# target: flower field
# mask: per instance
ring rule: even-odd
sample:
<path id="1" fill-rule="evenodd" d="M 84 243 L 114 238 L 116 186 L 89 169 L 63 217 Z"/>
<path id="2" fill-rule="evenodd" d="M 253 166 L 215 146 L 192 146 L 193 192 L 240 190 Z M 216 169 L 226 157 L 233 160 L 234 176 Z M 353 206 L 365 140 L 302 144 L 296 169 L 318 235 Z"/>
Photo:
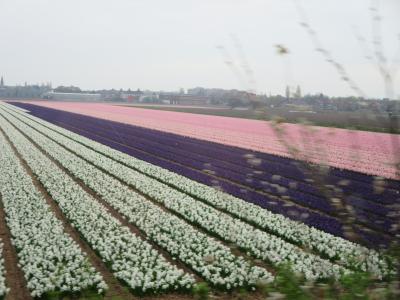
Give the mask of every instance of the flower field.
<path id="1" fill-rule="evenodd" d="M 149 128 L 218 143 L 286 157 L 293 156 L 282 143 L 280 138 L 269 122 L 241 119 L 152 110 L 102 104 L 67 102 L 60 103 L 48 101 L 44 102 L 35 102 L 35 105 L 81 114 L 112 121 Z M 389 178 L 400 178 L 394 166 L 396 162 L 396 153 L 392 146 L 393 140 L 400 142 L 400 137 L 396 135 L 319 127 L 311 127 L 305 130 L 303 126 L 292 124 L 285 124 L 285 138 L 298 148 L 306 159 L 312 162 L 325 164 L 336 167 Z"/>
<path id="2" fill-rule="evenodd" d="M 280 266 L 286 265 L 309 281 L 324 282 L 364 270 L 379 280 L 393 274 L 392 261 L 378 249 L 379 245 L 386 246 L 400 235 L 397 223 L 399 216 L 400 184 L 392 167 L 384 163 L 376 153 L 384 151 L 389 161 L 393 160 L 388 136 L 376 134 L 376 138 L 382 142 L 378 149 L 372 137 L 365 133 L 366 145 L 357 143 L 360 157 L 341 155 L 350 148 L 348 140 L 335 136 L 326 145 L 333 150 L 327 156 L 326 187 L 329 195 L 316 187 L 316 182 L 302 168 L 302 161 L 291 159 L 275 138 L 268 150 L 261 138 L 261 126 L 256 131 L 258 138 L 254 138 L 252 128 L 237 126 L 242 135 L 234 139 L 225 133 L 233 124 L 221 122 L 214 133 L 202 133 L 197 118 L 179 133 L 176 122 L 185 122 L 184 117 L 172 114 L 157 123 L 149 123 L 150 117 L 139 114 L 135 120 L 129 107 L 123 120 L 114 121 L 125 113 L 116 108 L 108 114 L 101 105 L 96 105 L 89 115 L 85 104 L 58 104 L 36 105 L 32 103 L 0 103 L 0 211 L 4 212 L 6 228 L 0 243 L 0 298 L 16 293 L 13 275 L 32 298 L 42 298 L 54 295 L 78 295 L 93 294 L 107 298 L 121 290 L 119 297 L 179 294 L 183 296 L 200 282 L 206 282 L 213 290 L 229 292 L 241 289 L 254 290 L 261 284 L 272 283 Z M 354 211 L 354 229 L 361 239 L 356 242 L 346 237 L 346 223 L 338 214 L 333 199 L 345 198 Z M 14 260 L 3 254 L 5 245 L 16 254 Z M 21 270 L 20 277 L 6 268 L 11 265 Z M 307 161 L 316 162 L 316 156 L 310 152 Z M 345 169 L 332 168 L 341 165 L 351 166 Z M 291 129 L 290 135 L 295 136 L 298 129 Z M 367 174 L 386 176 L 385 180 Z M 294 137 L 295 143 L 301 143 L 300 138 Z"/>
<path id="3" fill-rule="evenodd" d="M 49 109 L 34 105 L 24 104 L 16 104 L 30 110 L 32 114 L 84 136 L 140 159 L 182 175 L 209 186 L 216 186 L 229 194 L 260 206 L 272 212 L 285 215 L 293 220 L 301 221 L 309 225 L 338 236 L 343 236 L 342 223 L 337 216 L 331 202 L 310 180 L 295 160 L 258 152 L 250 152 L 243 149 L 148 129 L 62 111 Z M 341 197 L 342 193 L 349 194 L 347 200 L 353 207 L 357 216 L 356 230 L 371 244 L 387 244 L 398 231 L 394 226 L 398 216 L 390 207 L 398 202 L 400 185 L 398 181 L 387 181 L 388 188 L 378 195 L 374 192 L 373 177 L 362 173 L 332 168 L 324 180 L 332 189 L 329 198 Z M 334 190 L 338 185 L 341 190 Z"/>

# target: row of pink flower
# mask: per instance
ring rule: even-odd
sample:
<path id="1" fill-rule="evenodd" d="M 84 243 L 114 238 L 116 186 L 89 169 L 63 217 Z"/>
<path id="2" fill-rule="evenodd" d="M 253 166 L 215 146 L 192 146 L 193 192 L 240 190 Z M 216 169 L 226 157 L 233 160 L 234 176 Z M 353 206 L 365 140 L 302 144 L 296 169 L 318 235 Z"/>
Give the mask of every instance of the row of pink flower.
<path id="1" fill-rule="evenodd" d="M 369 174 L 377 175 L 389 178 L 400 178 L 395 169 L 396 157 L 400 160 L 400 149 L 395 149 L 394 144 L 400 145 L 400 135 L 394 135 L 382 133 L 378 133 L 291 124 L 278 125 L 285 130 L 280 135 L 271 123 L 262 121 L 174 112 L 162 111 L 94 103 L 56 102 L 35 102 L 35 104 L 47 107 L 144 127 L 192 137 L 258 151 L 284 156 L 292 156 L 287 146 L 289 145 L 300 150 L 300 158 L 317 163 L 323 163 L 340 168 L 353 170 Z"/>

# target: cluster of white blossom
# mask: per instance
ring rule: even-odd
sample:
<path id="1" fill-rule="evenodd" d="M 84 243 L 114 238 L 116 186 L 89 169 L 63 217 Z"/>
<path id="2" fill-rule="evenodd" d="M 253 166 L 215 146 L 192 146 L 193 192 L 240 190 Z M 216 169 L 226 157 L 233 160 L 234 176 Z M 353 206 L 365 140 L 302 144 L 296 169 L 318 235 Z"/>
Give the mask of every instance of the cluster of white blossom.
<path id="1" fill-rule="evenodd" d="M 258 206 L 180 175 L 138 159 L 69 131 L 36 117 L 15 111 L 30 125 L 56 139 L 58 134 L 69 138 L 114 160 L 132 168 L 186 193 L 210 205 L 228 213 L 263 230 L 273 233 L 287 240 L 327 257 L 344 266 L 368 271 L 380 277 L 390 272 L 387 261 L 378 252 L 315 228 L 271 212 Z M 8 109 L 13 110 L 15 106 L 7 105 Z"/>
<path id="2" fill-rule="evenodd" d="M 123 226 L 99 203 L 87 193 L 64 172 L 36 148 L 20 133 L 7 122 L 4 118 L 0 116 L 0 126 L 13 143 L 17 150 L 52 197 L 58 204 L 61 210 L 66 217 L 87 242 L 110 267 L 116 277 L 124 282 L 131 288 L 140 292 L 173 290 L 192 287 L 194 280 L 193 276 L 186 273 L 170 263 L 145 241 L 133 234 L 127 227 Z"/>
<path id="3" fill-rule="evenodd" d="M 213 285 L 228 289 L 243 286 L 255 285 L 260 280 L 267 282 L 272 280 L 272 275 L 265 270 L 259 267 L 252 266 L 241 257 L 234 256 L 230 249 L 214 239 L 200 232 L 193 227 L 174 215 L 165 211 L 131 190 L 125 185 L 63 148 L 53 141 L 20 122 L 8 114 L 10 122 L 37 142 L 44 151 L 57 160 L 76 177 L 80 179 L 106 201 L 138 227 L 145 232 L 149 238 L 189 266 Z"/>
<path id="4" fill-rule="evenodd" d="M 79 154 L 92 163 L 115 176 L 119 179 L 133 186 L 143 193 L 164 205 L 169 209 L 177 213 L 183 218 L 201 227 L 207 231 L 231 243 L 235 244 L 257 258 L 269 261 L 277 265 L 284 262 L 290 263 L 295 271 L 302 273 L 309 279 L 332 277 L 337 277 L 346 272 L 346 269 L 305 251 L 277 237 L 257 229 L 252 226 L 201 202 L 156 180 L 143 175 L 115 161 L 58 134 L 57 141 L 72 151 Z M 67 151 L 56 143 L 18 120 L 10 116 L 10 120 L 21 130 L 34 139 L 48 154 L 52 156 L 105 199 L 115 204 L 120 211 L 125 210 L 125 215 L 130 216 L 129 211 L 135 211 L 134 216 L 158 209 L 163 216 L 162 211 L 141 196 L 126 188 L 120 183 L 82 159 Z M 123 193 L 115 195 L 117 191 L 123 191 Z M 103 183 L 108 182 L 105 188 Z M 169 218 L 169 214 L 163 213 Z M 119 203 L 114 202 L 120 199 Z"/>
<path id="5" fill-rule="evenodd" d="M 97 288 L 100 293 L 107 288 L 101 276 L 91 265 L 79 247 L 64 230 L 61 221 L 54 216 L 42 195 L 36 189 L 30 177 L 24 170 L 2 134 L 0 132 L 0 192 L 6 215 L 7 225 L 10 229 L 13 244 L 17 251 L 19 265 L 23 271 L 27 284 L 32 296 L 38 297 L 48 292 L 58 291 L 67 292 L 75 292 L 91 288 Z M 4 278 L 0 276 L 0 291 L 4 291 Z"/>
<path id="6" fill-rule="evenodd" d="M 6 286 L 5 279 L 6 271 L 4 267 L 4 259 L 2 255 L 3 253 L 3 244 L 0 238 L 0 298 L 4 297 L 7 293 L 9 289 Z"/>

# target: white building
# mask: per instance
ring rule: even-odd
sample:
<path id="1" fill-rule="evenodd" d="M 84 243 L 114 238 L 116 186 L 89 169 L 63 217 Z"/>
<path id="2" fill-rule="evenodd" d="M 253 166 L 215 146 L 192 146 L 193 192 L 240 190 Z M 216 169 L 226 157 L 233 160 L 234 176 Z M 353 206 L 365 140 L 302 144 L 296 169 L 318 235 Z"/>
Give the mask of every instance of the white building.
<path id="1" fill-rule="evenodd" d="M 43 98 L 48 99 L 54 100 L 75 101 L 100 101 L 101 99 L 101 94 L 97 94 L 79 93 L 66 93 L 52 92 L 48 92 L 43 95 Z"/>

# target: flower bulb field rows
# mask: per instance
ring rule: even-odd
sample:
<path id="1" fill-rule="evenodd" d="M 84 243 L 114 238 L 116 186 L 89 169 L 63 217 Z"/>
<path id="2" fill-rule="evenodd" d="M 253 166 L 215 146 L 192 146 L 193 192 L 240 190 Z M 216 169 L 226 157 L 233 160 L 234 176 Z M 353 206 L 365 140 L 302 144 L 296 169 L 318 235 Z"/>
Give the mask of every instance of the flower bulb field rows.
<path id="1" fill-rule="evenodd" d="M 343 236 L 342 225 L 335 214 L 333 199 L 340 198 L 344 194 L 357 215 L 357 230 L 369 244 L 386 244 L 398 231 L 394 225 L 398 213 L 391 208 L 399 201 L 398 181 L 386 181 L 387 187 L 381 192 L 376 194 L 372 176 L 344 170 L 330 169 L 326 179 L 328 194 L 315 188 L 315 184 L 302 169 L 299 162 L 285 158 L 254 152 L 249 153 L 242 149 L 217 144 L 124 124 L 23 103 L 15 104 L 29 110 L 33 114 L 70 130 L 141 159 L 210 186 L 216 186 L 232 195 L 263 207 L 275 213 L 283 214 L 290 218 L 339 236 Z"/>
<path id="2" fill-rule="evenodd" d="M 129 190 L 110 176 L 96 168 L 91 166 L 51 141 L 41 137 L 25 127 L 24 132 L 33 137 L 43 148 L 47 152 L 59 160 L 64 167 L 68 166 L 69 170 L 109 203 L 141 229 L 153 240 L 161 246 L 195 268 L 215 285 L 229 288 L 239 284 L 236 280 L 245 274 L 242 285 L 250 283 L 255 284 L 258 279 L 268 279 L 268 273 L 258 268 L 253 268 L 243 261 L 235 258 L 226 247 L 202 234 L 186 223 L 159 208 L 136 193 Z M 215 252 L 221 253 L 213 265 L 207 265 L 202 258 Z M 222 274 L 218 274 L 218 268 L 231 275 L 225 279 Z"/>
<path id="3" fill-rule="evenodd" d="M 242 219 L 264 230 L 271 231 L 285 239 L 289 239 L 296 244 L 300 243 L 303 246 L 316 249 L 325 255 L 331 258 L 340 258 L 338 256 L 349 255 L 349 261 L 354 259 L 353 254 L 359 255 L 364 252 L 359 248 L 356 252 L 353 244 L 341 238 L 337 238 L 325 232 L 316 230 L 310 227 L 305 226 L 300 223 L 291 221 L 279 215 L 274 215 L 257 205 L 252 204 L 191 180 L 172 172 L 147 163 L 98 143 L 37 118 L 24 114 L 19 114 L 11 109 L 9 113 L 38 131 L 42 133 L 77 153 L 82 153 L 87 154 L 89 148 L 97 152 L 92 151 L 92 156 L 82 155 L 90 160 L 95 164 L 99 165 L 100 159 L 96 161 L 95 157 L 96 152 L 109 158 L 113 158 L 114 162 L 120 162 L 114 170 L 114 174 L 118 177 L 118 169 L 121 168 L 129 173 L 138 175 L 144 174 L 151 178 L 154 178 L 187 194 L 179 194 L 185 199 L 189 199 L 189 195 L 193 197 Z M 126 174 L 122 173 L 121 180 L 128 183 Z M 151 180 L 152 185 L 164 187 L 153 180 Z M 113 160 L 108 160 L 110 164 L 114 164 Z M 124 168 L 125 165 L 130 167 L 131 169 Z M 131 184 L 137 185 L 137 180 Z M 34 132 L 30 130 L 31 134 L 35 134 Z M 98 159 L 102 157 L 97 155 Z M 133 172 L 135 170 L 141 173 Z M 104 156 L 101 160 L 105 160 Z"/>
<path id="4" fill-rule="evenodd" d="M 23 136 L 1 118 L 1 128 L 10 139 L 17 150 L 49 193 L 58 204 L 60 208 L 67 218 L 87 242 L 110 267 L 116 277 L 122 281 L 133 290 L 137 290 L 141 292 L 185 288 L 190 288 L 193 283 L 193 278 L 190 274 L 186 274 L 169 263 L 146 242 L 132 234 L 115 219 L 92 197 L 83 190 L 71 179 L 38 150 L 33 148 Z M 60 273 L 64 274 L 68 262 L 77 269 L 76 263 L 69 257 L 60 261 L 60 255 L 56 255 L 56 262 L 59 261 L 59 267 L 64 269 L 53 276 L 43 276 L 36 270 L 31 268 L 26 270 L 25 277 L 29 277 L 31 272 L 44 280 L 49 284 L 55 280 L 59 280 Z M 56 290 L 75 292 L 81 289 L 62 285 L 62 289 L 54 288 Z M 107 288 L 101 281 L 97 289 L 100 293 Z M 52 266 L 39 261 L 35 263 L 53 270 Z M 31 291 L 32 296 L 42 295 L 36 293 L 28 283 L 28 287 Z M 71 276 L 65 280 L 81 280 L 78 276 Z M 33 259 L 38 259 L 30 253 L 28 248 L 27 255 Z M 52 250 L 48 247 L 43 249 L 45 254 Z M 32 244 L 38 243 L 37 236 L 33 235 L 36 240 Z M 31 230 L 37 229 L 33 223 Z M 28 242 L 27 247 L 32 247 Z M 47 291 L 42 289 L 42 293 Z M 23 262 L 24 258 L 19 260 Z"/>
<path id="5" fill-rule="evenodd" d="M 333 265 L 314 256 L 306 253 L 294 246 L 274 236 L 260 231 L 247 224 L 202 203 L 153 179 L 147 177 L 91 150 L 84 147 L 77 143 L 66 141 L 66 138 L 62 138 L 61 143 L 67 146 L 73 153 L 69 153 L 54 142 L 41 136 L 25 126 L 17 126 L 21 124 L 10 116 L 10 122 L 37 142 L 48 154 L 52 156 L 95 191 L 109 201 L 114 201 L 117 197 L 111 194 L 114 191 L 124 191 L 123 195 L 129 199 L 122 199 L 118 207 L 129 207 L 137 213 L 129 219 L 139 216 L 146 218 L 146 211 L 152 216 L 156 216 L 152 229 L 157 228 L 157 221 L 162 222 L 158 226 L 167 223 L 171 229 L 180 219 L 172 219 L 165 221 L 169 216 L 153 207 L 135 208 L 131 199 L 140 199 L 140 204 L 147 203 L 146 199 L 131 191 L 124 190 L 124 186 L 83 160 L 76 157 L 74 153 L 83 153 L 82 157 L 127 183 L 133 185 L 141 192 L 165 205 L 169 209 L 180 215 L 184 219 L 197 225 L 207 231 L 252 253 L 255 258 L 267 260 L 276 264 L 284 262 L 290 262 L 296 271 L 305 273 L 306 277 L 312 279 L 323 277 L 337 276 L 342 271 L 339 266 Z M 107 182 L 107 186 L 110 190 L 110 195 L 102 194 L 105 185 L 98 185 L 98 179 L 103 176 L 102 182 Z M 180 228 L 192 237 L 194 233 L 188 228 Z M 92 183 L 89 178 L 97 178 Z M 188 245 L 193 244 L 193 240 L 189 240 Z M 128 213 L 122 212 L 125 216 L 129 217 Z M 140 224 L 136 220 L 135 224 Z"/>
<path id="6" fill-rule="evenodd" d="M 50 200 L 58 208 L 64 221 L 69 223 L 79 235 L 79 239 L 93 251 L 120 285 L 135 295 L 186 293 L 202 280 L 218 291 L 253 290 L 259 285 L 272 282 L 279 267 L 284 264 L 308 280 L 324 282 L 357 271 L 367 271 L 377 278 L 384 278 L 393 273 L 391 259 L 369 244 L 385 244 L 399 233 L 394 225 L 399 210 L 394 206 L 399 203 L 398 183 L 395 179 L 385 180 L 361 173 L 332 168 L 328 170 L 330 198 L 355 191 L 346 201 L 353 207 L 358 220 L 354 228 L 359 236 L 366 239 L 361 243 L 345 239 L 344 223 L 336 215 L 331 203 L 302 170 L 300 161 L 164 132 L 25 103 L 0 103 L 0 208 L 6 215 L 5 222 L 11 233 L 0 240 L 0 255 L 4 239 L 9 239 L 14 247 L 27 289 L 33 298 L 42 298 L 57 293 L 76 296 L 89 290 L 104 296 L 110 288 L 108 280 L 88 258 L 87 254 L 66 231 L 63 224 L 49 205 Z M 7 286 L 8 271 L 3 256 L 0 260 L 0 299 L 13 291 Z M 376 190 L 375 182 L 386 184 L 384 191 Z"/>
<path id="7" fill-rule="evenodd" d="M 29 177 L 18 162 L 10 147 L 6 142 L 4 136 L 0 135 L 1 166 L 2 174 L 0 179 L 1 185 L 1 197 L 7 217 L 7 223 L 13 237 L 13 243 L 18 252 L 19 262 L 26 276 L 27 284 L 33 296 L 40 296 L 47 292 L 55 290 L 79 290 L 98 286 L 99 290 L 104 285 L 99 274 L 94 271 L 78 246 L 63 230 L 62 224 L 50 211 L 44 199 L 35 188 Z M 35 255 L 31 255 L 33 251 Z"/>

